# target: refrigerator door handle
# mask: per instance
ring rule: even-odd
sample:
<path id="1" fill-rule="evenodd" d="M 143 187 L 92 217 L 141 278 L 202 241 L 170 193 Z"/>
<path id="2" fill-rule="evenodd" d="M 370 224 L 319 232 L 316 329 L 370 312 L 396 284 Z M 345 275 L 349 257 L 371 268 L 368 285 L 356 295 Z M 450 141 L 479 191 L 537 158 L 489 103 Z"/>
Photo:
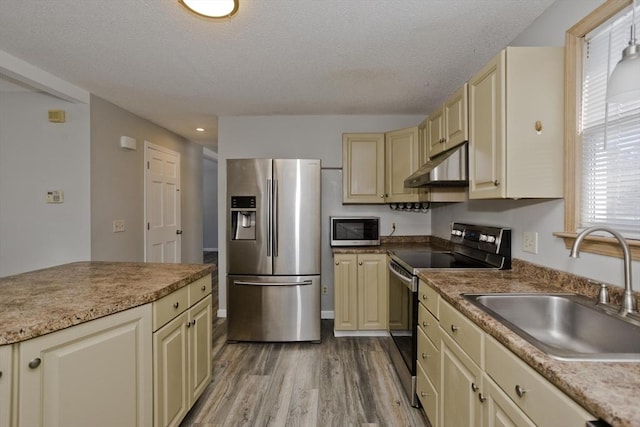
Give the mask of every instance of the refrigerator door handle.
<path id="1" fill-rule="evenodd" d="M 272 232 L 273 252 L 273 256 L 276 257 L 278 256 L 278 180 L 273 180 L 273 198 L 272 202 L 273 206 L 273 228 Z"/>
<path id="2" fill-rule="evenodd" d="M 233 283 L 234 285 L 255 286 L 291 286 L 312 285 L 312 280 L 306 280 L 301 282 L 263 282 L 241 281 L 234 281 Z"/>
<path id="3" fill-rule="evenodd" d="M 267 179 L 267 213 L 266 223 L 267 227 L 267 246 L 266 244 L 267 257 L 271 257 L 272 241 L 272 203 L 273 205 L 272 196 L 272 179 Z"/>

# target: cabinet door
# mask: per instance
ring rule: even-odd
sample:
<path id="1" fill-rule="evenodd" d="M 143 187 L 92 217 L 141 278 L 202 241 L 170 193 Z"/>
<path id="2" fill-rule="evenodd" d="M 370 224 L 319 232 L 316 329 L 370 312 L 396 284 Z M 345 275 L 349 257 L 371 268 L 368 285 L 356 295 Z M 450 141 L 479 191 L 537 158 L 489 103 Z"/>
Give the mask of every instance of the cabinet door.
<path id="1" fill-rule="evenodd" d="M 419 167 L 426 163 L 429 159 L 429 137 L 428 133 L 429 129 L 428 125 L 429 123 L 429 119 L 427 116 L 418 126 L 418 144 L 419 142 L 418 150 L 418 163 Z"/>
<path id="2" fill-rule="evenodd" d="M 468 87 L 466 82 L 462 87 L 457 90 L 445 103 L 443 108 L 445 120 L 444 127 L 445 149 L 450 149 L 468 140 Z"/>
<path id="3" fill-rule="evenodd" d="M 189 330 L 189 380 L 190 402 L 192 406 L 207 386 L 211 377 L 212 361 L 211 357 L 212 341 L 212 304 L 210 296 L 203 299 L 189 310 L 190 325 Z"/>
<path id="4" fill-rule="evenodd" d="M 334 328 L 337 330 L 357 330 L 357 324 L 358 308 L 357 299 L 357 282 L 358 278 L 357 257 L 355 254 L 338 254 L 334 256 Z"/>
<path id="5" fill-rule="evenodd" d="M 151 426 L 152 419 L 151 320 L 151 304 L 143 306 L 88 322 L 23 342 L 19 344 L 18 370 L 20 379 L 18 425 L 25 426 L 83 427 L 88 426 Z"/>
<path id="6" fill-rule="evenodd" d="M 442 333 L 441 354 L 442 358 L 441 385 L 440 393 L 441 399 L 441 426 L 462 426 L 477 427 L 481 426 L 481 418 L 482 412 L 481 403 L 477 392 L 482 389 L 482 371 L 471 359 L 446 333 Z"/>
<path id="7" fill-rule="evenodd" d="M 480 393 L 484 399 L 483 404 L 483 427 L 535 427 L 535 425 L 515 403 L 485 374 L 483 377 L 483 387 Z"/>
<path id="8" fill-rule="evenodd" d="M 358 329 L 367 330 L 387 330 L 388 326 L 388 280 L 387 257 L 385 254 L 360 254 L 358 257 Z"/>
<path id="9" fill-rule="evenodd" d="M 434 157 L 445 149 L 445 142 L 443 126 L 444 118 L 444 109 L 441 107 L 429 116 L 428 125 L 428 149 L 430 158 Z"/>
<path id="10" fill-rule="evenodd" d="M 12 351 L 12 345 L 0 346 L 0 427 L 9 427 L 12 414 Z"/>
<path id="11" fill-rule="evenodd" d="M 385 200 L 387 203 L 404 202 L 416 202 L 421 201 L 420 196 L 428 193 L 419 189 L 404 188 L 404 180 L 419 168 L 418 132 L 418 127 L 412 127 L 386 133 L 385 148 L 385 179 L 386 183 L 385 188 Z"/>
<path id="12" fill-rule="evenodd" d="M 505 54 L 502 50 L 481 70 L 468 81 L 469 96 L 469 199 L 496 198 L 505 197 L 505 145 L 504 122 Z"/>
<path id="13" fill-rule="evenodd" d="M 358 203 L 377 204 L 384 203 L 385 177 L 385 150 L 384 133 L 348 133 L 343 135 L 343 203 Z"/>
<path id="14" fill-rule="evenodd" d="M 187 325 L 189 321 L 188 312 L 184 312 L 153 334 L 154 372 L 154 423 L 155 427 L 177 426 L 189 410 L 188 374 L 188 356 L 187 352 L 188 346 Z"/>

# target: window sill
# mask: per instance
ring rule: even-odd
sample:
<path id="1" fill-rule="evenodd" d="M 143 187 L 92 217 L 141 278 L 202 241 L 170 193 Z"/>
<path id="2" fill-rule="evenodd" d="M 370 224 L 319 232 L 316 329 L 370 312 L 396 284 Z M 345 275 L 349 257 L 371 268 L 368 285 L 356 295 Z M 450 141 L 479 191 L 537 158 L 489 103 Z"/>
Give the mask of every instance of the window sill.
<path id="1" fill-rule="evenodd" d="M 583 241 L 580 247 L 580 251 L 621 258 L 623 257 L 623 252 L 618 241 L 614 238 L 589 235 Z M 577 237 L 577 233 L 565 232 L 554 232 L 553 235 L 563 239 L 567 249 L 571 249 L 572 246 Z M 640 261 L 640 240 L 631 240 L 627 239 L 633 260 Z"/>

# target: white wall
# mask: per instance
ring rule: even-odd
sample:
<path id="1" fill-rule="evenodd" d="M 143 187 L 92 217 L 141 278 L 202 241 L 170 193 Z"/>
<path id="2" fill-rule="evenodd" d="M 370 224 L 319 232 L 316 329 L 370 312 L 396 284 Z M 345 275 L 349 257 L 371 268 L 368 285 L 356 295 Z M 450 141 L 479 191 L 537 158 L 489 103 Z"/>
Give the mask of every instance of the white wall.
<path id="1" fill-rule="evenodd" d="M 159 126 L 100 98 L 91 95 L 91 246 L 92 260 L 144 262 L 144 140 L 180 152 L 181 168 L 181 185 L 182 263 L 202 263 L 202 211 L 202 147 Z M 122 135 L 137 139 L 137 151 L 123 150 L 118 144 Z M 125 219 L 125 232 L 113 233 L 112 222 L 117 219 Z"/>
<path id="2" fill-rule="evenodd" d="M 205 250 L 218 250 L 218 159 L 207 155 L 205 150 L 205 155 L 203 159 L 203 243 Z"/>
<path id="3" fill-rule="evenodd" d="M 580 259 L 570 259 L 562 239 L 553 236 L 551 233 L 564 230 L 564 200 L 507 200 L 503 201 L 471 201 L 466 203 L 436 207 L 432 212 L 432 234 L 444 237 L 448 236 L 449 222 L 453 220 L 460 221 L 468 221 L 513 227 L 513 256 L 537 264 L 622 286 L 624 282 L 623 277 L 623 265 L 621 259 L 592 254 L 582 253 Z M 564 46 L 565 31 L 601 4 L 604 1 L 584 0 L 558 0 L 529 27 L 522 32 L 511 44 L 521 46 L 545 45 Z M 539 254 L 533 254 L 522 251 L 523 231 L 539 232 Z M 633 262 L 634 290 L 639 291 L 640 262 Z"/>
<path id="4" fill-rule="evenodd" d="M 90 145 L 89 104 L 67 102 L 46 94 L 34 92 L 1 92 L 0 97 L 0 276 L 4 276 L 70 262 L 90 259 L 90 171 L 89 167 Z M 64 191 L 64 204 L 45 204 L 46 191 L 60 189 Z M 66 111 L 66 123 L 48 123 L 48 113 L 49 109 L 61 109 Z"/>
<path id="5" fill-rule="evenodd" d="M 344 214 L 353 215 L 375 215 L 381 217 L 381 234 L 390 234 L 392 221 L 397 223 L 396 235 L 424 235 L 430 232 L 430 214 L 422 214 L 391 211 L 387 205 L 342 205 L 342 132 L 382 132 L 417 125 L 425 118 L 420 115 L 400 116 L 269 116 L 247 117 L 219 117 L 218 173 L 219 209 L 219 275 L 220 281 L 219 298 L 220 316 L 226 316 L 226 195 L 226 158 L 320 158 L 322 166 L 322 254 L 322 285 L 328 287 L 330 293 L 322 296 L 322 311 L 333 311 L 333 272 L 331 251 L 328 242 L 328 219 L 330 215 Z"/>

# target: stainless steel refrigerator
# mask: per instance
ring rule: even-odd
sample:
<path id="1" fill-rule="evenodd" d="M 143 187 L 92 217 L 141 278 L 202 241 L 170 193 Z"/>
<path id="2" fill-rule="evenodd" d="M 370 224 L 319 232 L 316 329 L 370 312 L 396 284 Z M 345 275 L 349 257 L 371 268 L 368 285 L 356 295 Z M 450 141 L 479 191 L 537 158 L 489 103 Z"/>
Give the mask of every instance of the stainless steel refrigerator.
<path id="1" fill-rule="evenodd" d="M 227 159 L 227 239 L 228 341 L 320 341 L 320 222 L 321 193 L 320 159 Z"/>

